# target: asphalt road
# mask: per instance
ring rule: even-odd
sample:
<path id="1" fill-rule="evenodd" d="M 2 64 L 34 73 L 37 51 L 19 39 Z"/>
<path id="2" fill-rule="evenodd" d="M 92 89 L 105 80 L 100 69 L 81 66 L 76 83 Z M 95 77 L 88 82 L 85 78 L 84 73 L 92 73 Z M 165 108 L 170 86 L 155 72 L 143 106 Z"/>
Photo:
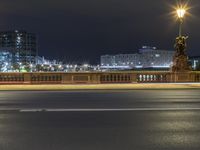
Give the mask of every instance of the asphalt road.
<path id="1" fill-rule="evenodd" d="M 22 91 L 18 92 L 14 91 L 0 92 L 0 150 L 123 150 L 200 150 L 200 90 L 137 90 L 133 91 L 71 91 L 66 92 L 62 91 L 50 92 L 44 91 L 24 92 Z"/>

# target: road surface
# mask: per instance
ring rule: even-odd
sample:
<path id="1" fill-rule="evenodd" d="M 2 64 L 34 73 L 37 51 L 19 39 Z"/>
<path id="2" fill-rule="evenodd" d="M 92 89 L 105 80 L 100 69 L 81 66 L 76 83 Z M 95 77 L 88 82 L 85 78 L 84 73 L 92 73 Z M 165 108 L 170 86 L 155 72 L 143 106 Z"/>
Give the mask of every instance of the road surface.
<path id="1" fill-rule="evenodd" d="M 116 91 L 41 91 L 23 91 L 14 91 L 0 92 L 0 149 L 5 150 L 95 150 L 170 150 L 200 150 L 200 90 L 136 90 L 122 91 L 118 90 Z"/>

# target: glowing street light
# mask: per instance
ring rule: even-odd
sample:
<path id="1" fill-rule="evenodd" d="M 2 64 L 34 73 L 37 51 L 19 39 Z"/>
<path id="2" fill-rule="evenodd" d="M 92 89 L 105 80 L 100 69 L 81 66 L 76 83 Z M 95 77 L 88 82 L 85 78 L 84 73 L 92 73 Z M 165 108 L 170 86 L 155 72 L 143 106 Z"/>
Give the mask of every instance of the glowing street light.
<path id="1" fill-rule="evenodd" d="M 186 12 L 186 10 L 182 8 L 178 8 L 180 9 L 177 9 L 177 14 L 179 19 L 183 19 Z"/>
<path id="2" fill-rule="evenodd" d="M 183 36 L 182 35 L 182 29 L 183 19 L 186 13 L 186 9 L 182 8 L 179 8 L 176 10 L 179 21 L 179 37 Z"/>
<path id="3" fill-rule="evenodd" d="M 175 55 L 173 59 L 173 63 L 171 68 L 172 72 L 180 72 L 191 71 L 191 67 L 188 62 L 188 57 L 186 53 L 187 42 L 186 41 L 188 37 L 182 35 L 182 26 L 184 19 L 185 15 L 188 14 L 187 10 L 189 10 L 188 3 L 181 3 L 182 1 L 180 0 L 180 2 L 176 8 L 176 14 L 177 18 L 179 21 L 179 34 L 177 38 L 176 36 L 175 45 L 175 51 L 176 49 Z M 176 73 L 175 75 L 175 83 L 176 81 Z"/>
<path id="4" fill-rule="evenodd" d="M 33 64 L 30 64 L 30 71 L 33 72 L 32 69 L 33 71 Z"/>

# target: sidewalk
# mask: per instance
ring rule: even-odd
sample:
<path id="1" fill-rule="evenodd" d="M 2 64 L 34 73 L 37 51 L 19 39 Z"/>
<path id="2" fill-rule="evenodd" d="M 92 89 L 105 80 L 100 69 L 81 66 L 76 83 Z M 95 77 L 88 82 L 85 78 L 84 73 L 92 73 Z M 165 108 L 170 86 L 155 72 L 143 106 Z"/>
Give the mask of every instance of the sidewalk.
<path id="1" fill-rule="evenodd" d="M 151 90 L 173 89 L 200 89 L 200 83 L 152 83 L 146 84 L 148 83 L 142 84 L 143 83 L 137 84 L 138 83 L 134 83 L 132 84 L 88 84 L 90 85 L 85 84 L 67 85 L 25 85 L 0 85 L 0 91 L 10 91 L 8 90 L 15 91 L 20 91 L 20 90 L 24 91 L 29 90 L 27 91 L 36 90 L 38 91 L 43 90 L 85 90 L 138 90 L 142 89 Z"/>

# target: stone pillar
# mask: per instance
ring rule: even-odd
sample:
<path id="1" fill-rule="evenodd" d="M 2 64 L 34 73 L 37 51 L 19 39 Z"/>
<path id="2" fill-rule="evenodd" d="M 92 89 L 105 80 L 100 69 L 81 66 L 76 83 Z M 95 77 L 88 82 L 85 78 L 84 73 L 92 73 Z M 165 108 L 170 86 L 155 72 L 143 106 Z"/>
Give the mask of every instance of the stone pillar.
<path id="1" fill-rule="evenodd" d="M 100 84 L 100 74 L 96 73 L 91 75 L 92 78 L 91 83 L 96 84 Z"/>
<path id="2" fill-rule="evenodd" d="M 137 74 L 136 73 L 132 73 L 131 75 L 131 79 L 132 83 L 136 83 L 137 81 Z"/>
<path id="3" fill-rule="evenodd" d="M 63 73 L 62 76 L 62 84 L 72 84 L 73 83 L 72 74 L 70 73 Z"/>
<path id="4" fill-rule="evenodd" d="M 31 78 L 32 74 L 30 73 L 24 73 L 24 84 L 31 84 Z"/>

